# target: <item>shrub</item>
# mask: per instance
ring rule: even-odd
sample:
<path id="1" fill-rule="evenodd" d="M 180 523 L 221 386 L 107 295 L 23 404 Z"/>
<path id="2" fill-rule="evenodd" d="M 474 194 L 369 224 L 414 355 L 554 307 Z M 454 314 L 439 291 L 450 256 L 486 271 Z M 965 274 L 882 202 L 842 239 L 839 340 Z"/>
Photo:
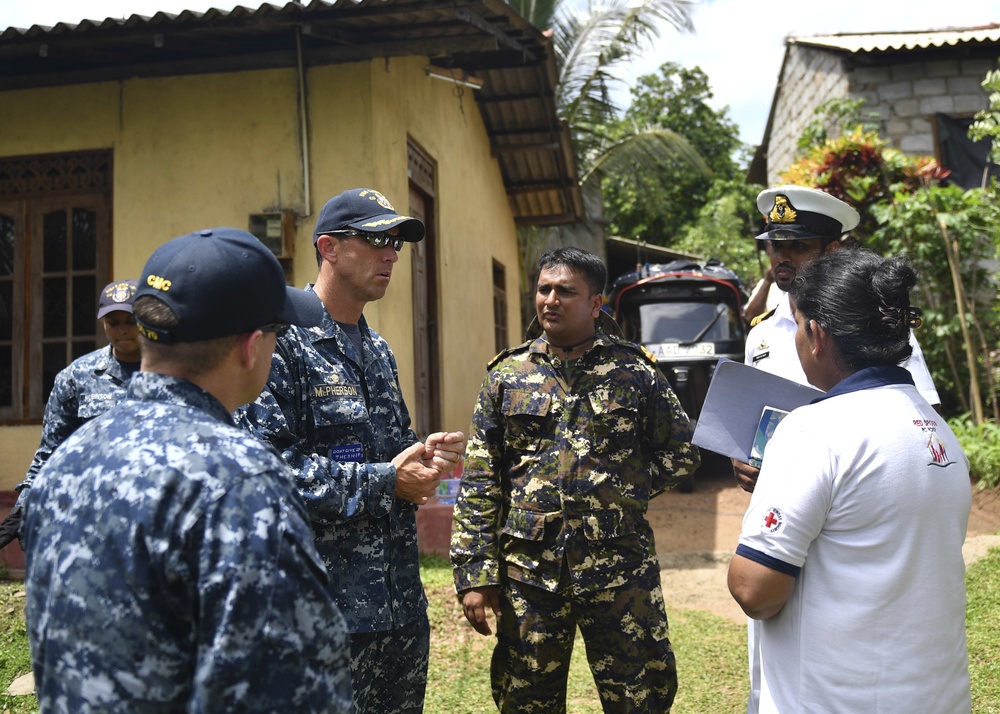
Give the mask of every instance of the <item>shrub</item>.
<path id="1" fill-rule="evenodd" d="M 948 420 L 949 425 L 956 435 L 970 463 L 970 471 L 972 478 L 982 490 L 1000 486 L 1000 425 L 988 421 L 976 427 L 969 413 Z"/>

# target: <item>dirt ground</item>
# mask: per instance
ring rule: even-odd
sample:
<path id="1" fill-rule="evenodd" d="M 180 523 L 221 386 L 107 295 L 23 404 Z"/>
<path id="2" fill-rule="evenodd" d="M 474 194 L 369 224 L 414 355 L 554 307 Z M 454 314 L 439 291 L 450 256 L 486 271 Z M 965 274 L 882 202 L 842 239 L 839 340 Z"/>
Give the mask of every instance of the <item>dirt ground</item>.
<path id="1" fill-rule="evenodd" d="M 655 535 L 665 599 L 668 609 L 681 608 L 706 610 L 741 623 L 747 619 L 730 595 L 726 583 L 726 571 L 729 559 L 736 547 L 744 513 L 751 497 L 737 486 L 726 461 L 709 461 L 700 469 L 693 493 L 669 492 L 653 500 L 648 513 Z M 1000 489 L 974 492 L 965 551 L 967 563 L 984 554 L 987 548 L 1000 546 Z"/>

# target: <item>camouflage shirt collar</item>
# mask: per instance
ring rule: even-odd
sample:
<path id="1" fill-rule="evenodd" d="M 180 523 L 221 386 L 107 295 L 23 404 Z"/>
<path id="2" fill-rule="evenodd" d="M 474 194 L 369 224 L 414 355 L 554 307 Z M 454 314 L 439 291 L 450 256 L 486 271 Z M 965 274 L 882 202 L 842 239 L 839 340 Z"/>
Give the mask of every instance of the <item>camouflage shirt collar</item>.
<path id="1" fill-rule="evenodd" d="M 548 351 L 548 345 L 543 335 L 533 340 L 530 345 L 529 350 L 532 354 L 545 353 Z M 608 335 L 603 332 L 598 331 L 595 335 L 594 339 L 594 343 L 591 348 L 587 350 L 584 354 L 589 353 L 594 347 L 601 346 L 609 346 L 613 344 Z"/>
<path id="2" fill-rule="evenodd" d="M 100 357 L 94 365 L 94 370 L 95 374 L 101 374 L 108 371 L 113 368 L 118 366 L 117 360 L 113 358 L 113 348 L 110 344 L 101 349 Z M 118 370 L 120 373 L 120 366 Z"/>
<path id="3" fill-rule="evenodd" d="M 345 340 L 349 339 L 333 318 L 330 315 L 328 311 L 324 310 L 323 322 L 318 326 L 310 328 L 292 328 L 295 329 L 300 329 L 310 336 L 312 343 L 324 339 L 332 339 Z M 366 334 L 370 329 L 363 314 L 359 320 L 359 325 L 362 335 Z M 314 284 L 309 282 L 303 290 L 315 293 Z"/>
<path id="4" fill-rule="evenodd" d="M 205 412 L 222 422 L 229 424 L 234 424 L 233 417 L 216 397 L 195 384 L 184 379 L 152 372 L 138 372 L 131 378 L 127 390 L 127 398 L 138 401 L 159 402 L 195 408 Z"/>

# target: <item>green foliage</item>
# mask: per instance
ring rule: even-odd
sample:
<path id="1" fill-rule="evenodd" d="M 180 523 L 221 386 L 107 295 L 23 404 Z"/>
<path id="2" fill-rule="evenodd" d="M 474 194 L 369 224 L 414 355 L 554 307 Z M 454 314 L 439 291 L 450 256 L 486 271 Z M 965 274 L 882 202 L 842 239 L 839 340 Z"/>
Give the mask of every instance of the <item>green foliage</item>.
<path id="1" fill-rule="evenodd" d="M 923 322 L 917 333 L 940 395 L 944 413 L 951 414 L 975 409 L 974 396 L 969 387 L 972 380 L 977 380 L 982 400 L 995 405 L 992 353 L 1000 336 L 992 269 L 987 267 L 997 255 L 995 240 L 1000 223 L 996 223 L 985 195 L 978 189 L 963 191 L 960 187 L 932 185 L 908 193 L 898 192 L 888 201 L 872 204 L 868 209 L 878 226 L 868 238 L 867 244 L 882 255 L 906 254 L 921 276 L 912 302 L 924 309 Z M 957 251 L 963 294 L 957 295 L 951 272 L 944 230 Z M 958 300 L 962 300 L 966 327 L 973 343 L 977 362 L 973 374 L 969 369 L 961 318 L 958 312 Z"/>
<path id="2" fill-rule="evenodd" d="M 989 550 L 986 556 L 970 566 L 966 574 L 967 598 L 966 613 L 967 635 L 972 693 L 972 714 L 994 714 L 1000 711 L 1000 609 L 998 599 L 1000 592 L 1000 549 L 993 548 Z"/>
<path id="3" fill-rule="evenodd" d="M 684 32 L 691 31 L 690 7 L 687 0 L 589 0 L 583 9 L 578 0 L 516 0 L 512 5 L 538 28 L 551 33 L 558 73 L 555 100 L 557 114 L 568 126 L 573 145 L 577 172 L 589 182 L 583 185 L 585 214 L 582 224 L 573 226 L 521 227 L 518 231 L 521 261 L 519 266 L 522 316 L 529 320 L 533 312 L 531 275 L 534 269 L 531 257 L 542 253 L 543 243 L 553 247 L 571 245 L 600 250 L 604 234 L 599 193 L 601 175 L 616 164 L 632 162 L 633 171 L 644 172 L 664 161 L 689 161 L 693 172 L 706 173 L 705 165 L 679 134 L 653 125 L 636 126 L 630 136 L 609 134 L 605 127 L 617 120 L 618 109 L 611 100 L 611 88 L 622 83 L 625 65 L 650 46 L 665 26 Z M 591 202 L 591 190 L 599 197 Z"/>
<path id="4" fill-rule="evenodd" d="M 979 488 L 990 489 L 1000 486 L 1000 425 L 994 422 L 988 421 L 977 426 L 969 414 L 966 413 L 948 420 L 949 425 L 961 444 L 963 451 L 969 460 L 971 477 L 977 484 Z"/>
<path id="5" fill-rule="evenodd" d="M 576 3 L 569 0 L 547 3 L 553 6 L 547 17 L 543 17 L 542 4 L 528 3 L 530 11 L 526 17 L 542 29 L 551 29 L 559 76 L 555 99 L 558 116 L 568 123 L 581 175 L 587 174 L 591 166 L 604 151 L 609 139 L 600 128 L 615 118 L 616 108 L 611 100 L 611 89 L 622 82 L 616 71 L 633 59 L 657 37 L 662 26 L 671 26 L 681 31 L 693 30 L 687 3 L 670 0 L 589 0 L 585 11 L 580 12 Z"/>
<path id="6" fill-rule="evenodd" d="M 970 138 L 976 141 L 989 137 L 991 141 L 991 148 L 988 158 L 991 163 L 1000 164 L 1000 70 L 991 70 L 987 74 L 982 83 L 983 88 L 988 92 L 990 105 L 989 109 L 979 111 L 975 116 L 975 120 L 971 126 L 969 132 Z"/>
<path id="7" fill-rule="evenodd" d="M 836 97 L 821 103 L 814 111 L 816 118 L 806 126 L 797 142 L 797 147 L 800 152 L 804 152 L 815 146 L 821 145 L 834 137 L 849 133 L 856 127 L 860 126 L 864 132 L 877 131 L 880 125 L 878 113 L 863 111 L 865 100 L 845 97 Z"/>
<path id="8" fill-rule="evenodd" d="M 683 252 L 721 260 L 727 267 L 737 273 L 749 290 L 756 284 L 768 267 L 768 260 L 753 237 L 763 231 L 765 223 L 756 209 L 756 196 L 763 187 L 738 180 L 720 180 L 713 183 L 708 191 L 706 199 L 691 223 L 682 228 L 677 238 L 671 243 L 671 247 Z"/>
<path id="9" fill-rule="evenodd" d="M 987 403 L 1000 416 L 994 385 L 992 360 L 999 337 L 995 295 L 989 265 L 998 255 L 994 237 L 1000 234 L 1000 215 L 994 206 L 997 202 L 979 190 L 964 191 L 957 187 L 941 185 L 949 173 L 930 157 L 911 156 L 888 146 L 876 133 L 860 125 L 848 132 L 810 147 L 781 176 L 786 183 L 820 188 L 856 207 L 862 220 L 851 236 L 883 255 L 906 254 L 921 276 L 913 302 L 924 309 L 924 324 L 917 334 L 947 415 L 970 411 L 979 420 Z M 862 105 L 838 107 L 847 119 Z M 960 280 L 957 286 L 950 265 L 957 265 Z M 978 355 L 970 366 L 969 353 Z"/>
<path id="10" fill-rule="evenodd" d="M 696 219 L 715 182 L 740 179 L 741 170 L 734 156 L 743 148 L 738 136 L 738 126 L 726 116 L 728 110 L 716 111 L 707 104 L 712 96 L 707 76 L 699 67 L 687 69 L 669 61 L 661 66 L 658 74 L 642 76 L 632 89 L 632 102 L 622 120 L 608 124 L 603 130 L 611 140 L 634 134 L 640 127 L 653 126 L 682 138 L 700 158 L 700 164 L 682 151 L 661 152 L 659 163 L 647 163 L 645 170 L 637 170 L 635 165 L 621 164 L 606 171 L 602 181 L 605 210 L 613 234 L 661 245 L 673 245 L 682 228 Z"/>
<path id="11" fill-rule="evenodd" d="M 853 131 L 810 147 L 789 167 L 780 175 L 783 183 L 819 188 L 854 206 L 861 215 L 861 223 L 852 234 L 861 241 L 866 240 L 877 228 L 877 221 L 870 211 L 873 205 L 893 200 L 896 195 L 912 192 L 918 189 L 939 183 L 947 174 L 934 159 L 927 157 L 913 157 L 891 147 L 874 132 L 858 126 Z"/>

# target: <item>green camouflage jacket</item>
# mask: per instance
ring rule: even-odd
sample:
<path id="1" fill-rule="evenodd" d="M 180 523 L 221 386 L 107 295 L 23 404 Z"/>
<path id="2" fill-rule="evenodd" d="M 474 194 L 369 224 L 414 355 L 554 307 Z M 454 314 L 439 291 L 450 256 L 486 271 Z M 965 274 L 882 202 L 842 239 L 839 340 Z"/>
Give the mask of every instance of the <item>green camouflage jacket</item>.
<path id="1" fill-rule="evenodd" d="M 620 586 L 650 568 L 658 568 L 652 531 L 644 515 L 650 499 L 676 484 L 699 465 L 698 450 L 690 444 L 693 426 L 651 356 L 639 346 L 600 332 L 594 346 L 578 360 L 570 384 L 564 379 L 562 362 L 540 338 L 502 352 L 490 365 L 474 413 L 462 482 L 454 517 L 451 553 L 457 591 L 500 583 L 501 571 L 511 578 L 552 591 L 571 585 L 588 591 Z"/>

